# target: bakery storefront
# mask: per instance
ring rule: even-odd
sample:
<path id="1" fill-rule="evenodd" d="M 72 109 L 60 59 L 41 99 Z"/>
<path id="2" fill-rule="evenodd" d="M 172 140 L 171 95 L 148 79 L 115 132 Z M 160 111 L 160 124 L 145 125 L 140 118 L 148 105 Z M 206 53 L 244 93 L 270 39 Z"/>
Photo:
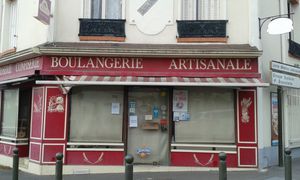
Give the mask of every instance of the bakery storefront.
<path id="1" fill-rule="evenodd" d="M 55 154 L 61 151 L 64 155 L 64 164 L 69 165 L 123 165 L 125 154 L 133 154 L 135 164 L 183 166 L 218 167 L 218 152 L 227 152 L 227 163 L 229 167 L 258 167 L 257 143 L 256 88 L 269 85 L 261 81 L 258 69 L 258 51 L 254 49 L 252 53 L 247 51 L 247 56 L 242 53 L 231 57 L 227 54 L 205 56 L 201 57 L 201 53 L 194 56 L 178 55 L 156 55 L 122 54 L 104 55 L 100 54 L 80 55 L 46 52 L 36 57 L 5 65 L 0 67 L 1 79 L 1 128 L 0 157 L 8 157 L 12 155 L 11 149 L 15 146 L 21 147 L 22 157 L 28 158 L 30 163 L 45 165 L 55 164 Z M 25 135 L 21 133 L 23 128 Z"/>

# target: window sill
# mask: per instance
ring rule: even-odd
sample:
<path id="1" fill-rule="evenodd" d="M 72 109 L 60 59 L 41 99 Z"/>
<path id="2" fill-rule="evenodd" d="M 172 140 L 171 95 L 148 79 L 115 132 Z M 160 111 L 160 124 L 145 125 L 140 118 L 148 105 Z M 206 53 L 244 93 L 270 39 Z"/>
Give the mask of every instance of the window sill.
<path id="1" fill-rule="evenodd" d="M 228 38 L 226 37 L 192 37 L 190 38 L 177 38 L 177 42 L 180 43 L 227 43 Z"/>
<path id="2" fill-rule="evenodd" d="M 125 41 L 125 37 L 121 37 L 107 36 L 79 36 L 80 41 L 110 41 L 119 42 L 123 42 Z"/>

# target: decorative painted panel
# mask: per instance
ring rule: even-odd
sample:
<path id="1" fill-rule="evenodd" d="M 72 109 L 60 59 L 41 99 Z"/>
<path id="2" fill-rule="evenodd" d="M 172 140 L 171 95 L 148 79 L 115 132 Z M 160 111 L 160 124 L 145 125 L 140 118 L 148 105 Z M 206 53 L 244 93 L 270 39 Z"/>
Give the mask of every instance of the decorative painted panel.
<path id="1" fill-rule="evenodd" d="M 58 87 L 46 87 L 46 101 L 45 106 L 46 104 L 45 110 L 46 116 L 45 114 L 44 131 L 44 140 L 65 140 L 66 134 L 66 95 L 63 95 Z"/>
<path id="2" fill-rule="evenodd" d="M 239 167 L 257 167 L 257 147 L 238 147 L 238 151 L 239 155 L 238 161 Z"/>
<path id="3" fill-rule="evenodd" d="M 171 165 L 174 166 L 190 166 L 209 167 L 218 167 L 219 165 L 219 154 L 217 153 L 201 153 L 183 152 L 171 152 Z M 229 167 L 237 167 L 237 154 L 227 154 L 227 159 L 226 159 L 228 168 Z"/>
<path id="4" fill-rule="evenodd" d="M 65 156 L 65 144 L 51 144 L 45 143 L 44 145 L 43 143 L 42 158 L 42 163 L 55 163 L 56 161 L 56 154 L 59 153 L 63 153 Z"/>
<path id="5" fill-rule="evenodd" d="M 32 161 L 37 162 L 41 162 L 41 143 L 37 143 L 31 142 L 30 145 L 30 149 L 29 160 Z"/>
<path id="6" fill-rule="evenodd" d="M 42 127 L 43 123 L 44 105 L 44 88 L 42 87 L 35 87 L 37 88 L 33 88 L 32 93 L 33 93 L 32 98 L 32 110 L 31 129 L 31 133 L 30 138 L 37 139 L 41 139 L 42 137 Z"/>
<path id="7" fill-rule="evenodd" d="M 123 165 L 124 163 L 124 156 L 125 156 L 123 151 L 67 151 L 67 155 L 66 164 L 70 165 L 74 164 L 72 165 Z"/>
<path id="8" fill-rule="evenodd" d="M 28 145 L 14 145 L 2 143 L 0 143 L 0 154 L 8 156 L 12 156 L 13 154 L 13 150 L 16 146 L 19 150 L 19 157 L 28 157 Z"/>
<path id="9" fill-rule="evenodd" d="M 256 143 L 257 141 L 256 120 L 256 91 L 254 90 L 242 90 L 238 91 L 237 105 L 238 107 L 237 112 L 237 116 L 238 124 L 237 122 L 238 130 L 238 135 L 237 133 L 238 139 L 238 143 Z"/>

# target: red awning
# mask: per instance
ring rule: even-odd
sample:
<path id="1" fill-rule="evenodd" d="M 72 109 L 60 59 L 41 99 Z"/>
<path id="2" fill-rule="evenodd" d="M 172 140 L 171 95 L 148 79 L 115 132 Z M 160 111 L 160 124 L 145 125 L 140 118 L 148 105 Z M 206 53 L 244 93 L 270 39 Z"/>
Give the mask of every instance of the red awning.
<path id="1" fill-rule="evenodd" d="M 57 78 L 57 80 L 50 81 L 48 80 L 40 80 L 36 81 L 36 84 L 54 84 L 67 86 L 84 85 L 139 85 L 144 86 L 142 85 L 151 86 L 212 86 L 235 87 L 264 87 L 269 86 L 269 83 L 265 83 L 259 78 L 223 78 L 219 77 L 215 78 L 204 78 L 182 77 L 147 77 L 125 76 L 64 76 L 61 78 Z"/>

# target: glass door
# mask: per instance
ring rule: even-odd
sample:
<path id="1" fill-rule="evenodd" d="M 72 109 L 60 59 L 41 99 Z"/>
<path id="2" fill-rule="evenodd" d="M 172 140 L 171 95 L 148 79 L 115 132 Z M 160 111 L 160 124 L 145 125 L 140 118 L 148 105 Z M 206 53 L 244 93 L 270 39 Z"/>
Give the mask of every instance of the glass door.
<path id="1" fill-rule="evenodd" d="M 134 156 L 134 163 L 139 164 L 167 165 L 168 165 L 169 159 L 168 155 L 169 149 L 169 143 L 168 139 L 169 131 L 169 96 L 168 89 L 164 88 L 152 87 L 133 87 L 129 89 L 128 96 L 128 152 Z"/>

